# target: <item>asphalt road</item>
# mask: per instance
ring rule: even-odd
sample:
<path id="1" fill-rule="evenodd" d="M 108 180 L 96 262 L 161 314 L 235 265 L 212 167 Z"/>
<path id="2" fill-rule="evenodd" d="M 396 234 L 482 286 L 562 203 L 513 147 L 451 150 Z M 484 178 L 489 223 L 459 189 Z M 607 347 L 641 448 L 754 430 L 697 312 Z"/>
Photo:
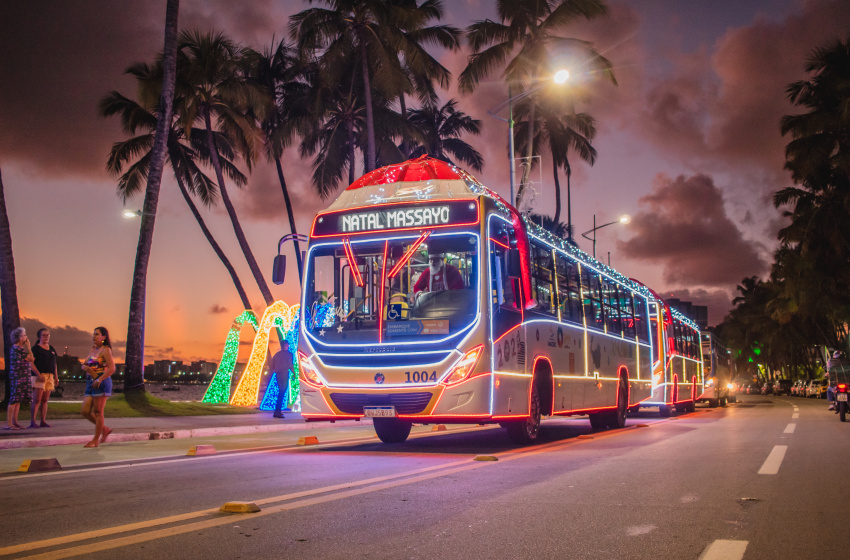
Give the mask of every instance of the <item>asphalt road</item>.
<path id="1" fill-rule="evenodd" d="M 526 448 L 509 445 L 504 429 L 453 425 L 445 433 L 418 426 L 406 444 L 383 445 L 363 426 L 322 431 L 319 446 L 296 446 L 276 434 L 216 439 L 220 454 L 197 458 L 177 454 L 174 442 L 124 443 L 134 456 L 131 461 L 83 464 L 55 473 L 0 475 L 0 558 L 264 558 L 420 558 L 697 559 L 845 559 L 850 548 L 847 519 L 850 422 L 842 423 L 819 401 L 782 397 L 752 397 L 723 409 L 698 408 L 696 412 L 662 420 L 651 410 L 629 418 L 625 430 L 592 433 L 586 418 L 555 420 L 544 423 L 541 443 Z M 234 501 L 252 502 L 260 508 L 259 513 L 219 513 L 219 506 Z M 495 457 L 496 461 L 475 461 L 478 456 Z"/>

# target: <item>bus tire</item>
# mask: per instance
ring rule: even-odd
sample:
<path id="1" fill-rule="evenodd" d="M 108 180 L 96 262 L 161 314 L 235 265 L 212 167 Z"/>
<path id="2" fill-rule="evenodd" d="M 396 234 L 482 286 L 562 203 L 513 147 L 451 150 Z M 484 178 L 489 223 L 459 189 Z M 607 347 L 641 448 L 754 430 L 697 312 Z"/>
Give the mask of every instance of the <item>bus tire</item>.
<path id="1" fill-rule="evenodd" d="M 533 443 L 538 439 L 541 420 L 541 408 L 537 378 L 532 381 L 529 416 L 525 419 L 507 423 L 507 429 L 509 438 L 512 442 L 520 444 L 528 444 Z"/>
<path id="2" fill-rule="evenodd" d="M 719 400 L 717 399 L 709 399 L 708 401 L 710 409 L 711 408 L 715 408 L 718 406 L 719 402 Z"/>
<path id="3" fill-rule="evenodd" d="M 660 405 L 659 408 L 659 413 L 661 417 L 666 418 L 671 416 L 671 407 L 666 405 Z"/>
<path id="4" fill-rule="evenodd" d="M 625 427 L 628 407 L 628 390 L 626 382 L 621 378 L 618 385 L 618 392 L 617 407 L 615 411 L 609 414 L 608 419 L 609 419 L 608 426 L 612 429 L 620 429 Z"/>
<path id="5" fill-rule="evenodd" d="M 385 443 L 400 443 L 405 442 L 409 435 L 412 427 L 412 423 L 399 420 L 395 418 L 373 418 L 373 425 L 376 433 L 380 440 Z"/>
<path id="6" fill-rule="evenodd" d="M 722 397 L 719 401 L 719 406 L 722 407 L 726 407 L 727 405 L 727 399 L 726 397 Z"/>
<path id="7" fill-rule="evenodd" d="M 605 413 L 593 413 L 589 415 L 590 424 L 593 430 L 598 431 L 606 429 L 608 426 L 607 418 Z"/>

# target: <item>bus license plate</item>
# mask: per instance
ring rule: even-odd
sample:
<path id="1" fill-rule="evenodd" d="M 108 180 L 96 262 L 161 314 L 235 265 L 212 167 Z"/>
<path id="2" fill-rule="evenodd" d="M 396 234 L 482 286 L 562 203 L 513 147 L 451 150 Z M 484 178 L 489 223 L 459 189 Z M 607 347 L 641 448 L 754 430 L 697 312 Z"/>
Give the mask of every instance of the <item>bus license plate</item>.
<path id="1" fill-rule="evenodd" d="M 848 400 L 848 395 L 845 393 L 839 393 L 837 396 L 837 401 L 847 402 Z"/>
<path id="2" fill-rule="evenodd" d="M 372 407 L 364 407 L 364 415 L 367 417 L 397 417 L 397 413 L 394 406 L 374 406 Z"/>

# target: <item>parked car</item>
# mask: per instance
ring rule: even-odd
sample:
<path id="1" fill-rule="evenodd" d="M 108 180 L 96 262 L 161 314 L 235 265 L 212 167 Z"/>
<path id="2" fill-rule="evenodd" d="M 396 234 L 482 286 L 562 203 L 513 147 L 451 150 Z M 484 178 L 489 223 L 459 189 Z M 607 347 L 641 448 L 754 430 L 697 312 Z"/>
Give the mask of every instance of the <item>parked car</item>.
<path id="1" fill-rule="evenodd" d="M 792 381 L 783 379 L 774 382 L 773 389 L 774 394 L 779 395 L 791 395 Z"/>
<path id="2" fill-rule="evenodd" d="M 773 394 L 773 382 L 766 382 L 761 388 L 761 394 L 764 395 L 768 395 Z"/>
<path id="3" fill-rule="evenodd" d="M 803 397 L 805 396 L 806 380 L 797 380 L 793 385 L 791 391 L 791 396 Z"/>

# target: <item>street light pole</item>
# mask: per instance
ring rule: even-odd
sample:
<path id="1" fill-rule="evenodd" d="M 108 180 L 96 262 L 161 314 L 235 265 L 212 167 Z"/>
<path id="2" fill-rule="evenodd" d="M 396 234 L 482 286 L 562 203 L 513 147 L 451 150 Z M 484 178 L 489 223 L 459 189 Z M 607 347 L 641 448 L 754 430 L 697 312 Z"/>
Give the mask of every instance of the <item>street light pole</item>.
<path id="1" fill-rule="evenodd" d="M 510 195 L 510 201 L 513 206 L 514 202 L 515 161 L 514 134 L 514 122 L 512 108 L 511 86 L 509 81 L 508 87 L 509 91 L 509 97 L 508 101 L 509 109 L 509 118 L 508 122 L 509 130 L 509 161 Z"/>
<path id="2" fill-rule="evenodd" d="M 593 218 L 593 228 L 581 234 L 585 239 L 592 241 L 593 245 L 593 252 L 592 256 L 596 259 L 596 231 L 605 227 L 619 223 L 627 224 L 630 220 L 629 215 L 623 215 L 617 220 L 603 224 L 599 226 L 596 225 L 596 216 L 594 213 Z M 593 233 L 593 237 L 587 237 L 589 233 Z M 609 264 L 610 262 L 610 255 L 609 257 Z"/>
<path id="3" fill-rule="evenodd" d="M 515 205 L 514 194 L 515 158 L 514 137 L 514 124 L 512 107 L 512 103 L 528 96 L 538 91 L 548 84 L 550 80 L 547 80 L 533 88 L 522 92 L 513 96 L 510 82 L 508 82 L 508 92 L 509 98 L 487 112 L 489 116 L 508 123 L 509 133 L 509 151 L 510 185 L 510 204 Z M 569 78 L 569 72 L 566 70 L 558 70 L 551 79 L 558 84 L 564 84 Z M 509 114 L 509 119 L 504 119 L 496 114 L 507 106 Z"/>

